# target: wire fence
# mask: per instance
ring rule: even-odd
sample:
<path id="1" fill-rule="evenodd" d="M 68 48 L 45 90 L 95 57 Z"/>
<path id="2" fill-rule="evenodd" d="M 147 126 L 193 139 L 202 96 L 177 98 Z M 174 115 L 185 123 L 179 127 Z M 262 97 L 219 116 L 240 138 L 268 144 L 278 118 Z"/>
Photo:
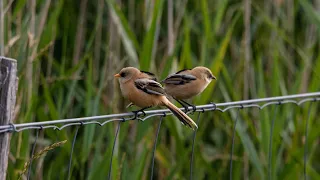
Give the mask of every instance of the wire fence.
<path id="1" fill-rule="evenodd" d="M 167 115 L 173 115 L 168 109 L 159 109 L 155 110 L 145 111 L 145 113 L 139 112 L 137 117 L 133 112 L 128 113 L 114 114 L 76 118 L 64 119 L 49 121 L 4 125 L 0 126 L 0 134 L 3 133 L 19 132 L 32 129 L 37 130 L 35 139 L 32 146 L 32 153 L 31 158 L 34 154 L 34 150 L 38 139 L 39 132 L 46 129 L 62 130 L 67 127 L 72 126 L 77 126 L 72 143 L 67 176 L 69 180 L 71 176 L 70 168 L 72 164 L 72 157 L 74 146 L 76 141 L 79 128 L 84 125 L 93 124 L 103 126 L 108 123 L 118 121 L 118 125 L 116 131 L 113 144 L 109 169 L 108 179 L 111 179 L 112 165 L 112 159 L 117 138 L 121 124 L 124 122 L 132 120 L 137 120 L 144 121 L 148 119 L 156 119 L 152 117 L 160 117 L 152 152 L 152 164 L 150 178 L 153 179 L 154 163 L 154 157 L 157 144 L 158 136 L 162 122 Z M 194 111 L 191 106 L 186 114 L 198 112 L 196 123 L 199 124 L 201 114 L 207 111 L 216 111 L 225 112 L 233 109 L 237 109 L 232 134 L 232 144 L 230 152 L 230 160 L 229 164 L 230 172 L 229 176 L 232 180 L 233 161 L 232 160 L 234 149 L 234 145 L 236 130 L 236 126 L 239 118 L 240 110 L 246 108 L 257 108 L 261 110 L 268 106 L 275 105 L 271 122 L 269 142 L 268 147 L 269 150 L 268 155 L 268 179 L 271 179 L 272 169 L 271 164 L 274 123 L 279 109 L 279 105 L 290 104 L 290 103 L 299 106 L 307 102 L 311 102 L 308 108 L 308 117 L 306 121 L 305 132 L 305 137 L 306 141 L 304 145 L 304 155 L 303 159 L 304 165 L 304 179 L 307 179 L 306 167 L 308 151 L 307 147 L 308 133 L 308 122 L 310 118 L 310 110 L 313 104 L 320 101 L 320 92 L 316 92 L 312 93 L 309 93 L 275 97 L 256 99 L 239 101 L 220 103 L 213 103 L 197 106 Z M 194 131 L 192 143 L 192 151 L 190 159 L 190 179 L 193 179 L 194 146 L 196 139 L 196 131 Z M 33 162 L 30 162 L 27 178 L 30 179 L 31 163 Z M 184 108 L 180 109 L 184 111 Z M 141 115 L 145 115 L 142 118 Z"/>

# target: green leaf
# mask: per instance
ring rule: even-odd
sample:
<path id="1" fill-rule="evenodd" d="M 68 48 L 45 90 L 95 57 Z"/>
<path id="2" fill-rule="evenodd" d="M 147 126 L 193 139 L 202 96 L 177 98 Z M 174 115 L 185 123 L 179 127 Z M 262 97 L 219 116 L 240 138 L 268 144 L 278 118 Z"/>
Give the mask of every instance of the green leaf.
<path id="1" fill-rule="evenodd" d="M 111 0 L 106 0 L 106 1 L 109 6 L 109 8 L 113 22 L 114 22 L 118 29 L 118 31 L 121 37 L 123 44 L 128 55 L 133 63 L 133 64 L 137 64 L 138 62 L 138 57 L 136 51 L 140 49 L 139 48 L 136 38 L 131 30 L 133 28 L 130 28 L 128 23 L 120 9 L 117 4 L 116 4 Z"/>
<path id="2" fill-rule="evenodd" d="M 320 33 L 320 15 L 319 11 L 316 10 L 309 1 L 301 0 L 297 1 L 300 3 L 303 8 L 305 13 L 307 16 L 307 20 L 311 21 L 311 23 L 316 25 L 317 27 L 318 33 Z"/>
<path id="3" fill-rule="evenodd" d="M 160 24 L 162 15 L 162 11 L 164 2 L 164 0 L 157 0 L 156 2 L 155 0 L 154 10 L 152 15 L 152 19 L 150 27 L 148 27 L 146 34 L 143 41 L 143 44 L 140 55 L 140 68 L 143 70 L 149 70 L 150 66 L 150 64 L 154 62 L 154 56 L 156 51 L 156 47 L 160 29 Z"/>
<path id="4" fill-rule="evenodd" d="M 48 103 L 50 118 L 54 120 L 55 119 L 59 119 L 59 114 L 56 107 L 53 99 L 52 98 L 53 96 L 50 91 L 46 81 L 43 75 L 41 75 L 41 80 L 43 87 L 44 93 L 44 97 L 46 101 L 47 105 Z"/>
<path id="5" fill-rule="evenodd" d="M 210 68 L 213 74 L 217 77 L 217 81 L 219 81 L 219 74 L 223 65 L 225 55 L 226 55 L 227 48 L 229 45 L 231 39 L 235 24 L 240 16 L 240 15 L 238 12 L 234 18 L 233 18 L 232 22 L 227 31 L 225 37 L 221 43 L 220 47 L 217 54 L 214 58 L 211 64 Z M 214 87 L 215 83 L 210 83 L 205 91 L 202 93 L 201 98 L 202 102 L 208 102 L 212 98 L 212 94 Z M 196 101 L 197 103 L 199 102 L 197 101 Z"/>
<path id="6" fill-rule="evenodd" d="M 190 31 L 190 19 L 187 17 L 184 18 L 183 36 L 184 34 L 183 39 L 182 54 L 180 60 L 180 64 L 179 66 L 182 70 L 185 67 L 192 68 L 192 61 L 191 52 L 192 52 L 191 48 Z"/>

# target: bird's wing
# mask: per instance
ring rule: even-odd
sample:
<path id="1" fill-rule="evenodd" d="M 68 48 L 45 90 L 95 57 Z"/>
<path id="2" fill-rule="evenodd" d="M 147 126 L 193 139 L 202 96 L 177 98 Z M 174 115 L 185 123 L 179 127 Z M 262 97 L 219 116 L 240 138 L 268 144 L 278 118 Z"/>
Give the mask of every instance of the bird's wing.
<path id="1" fill-rule="evenodd" d="M 144 91 L 146 93 L 156 95 L 165 95 L 165 91 L 161 84 L 153 80 L 151 80 L 146 78 L 142 78 L 134 81 L 135 86 L 140 90 Z"/>
<path id="2" fill-rule="evenodd" d="M 190 74 L 177 74 L 183 71 L 179 71 L 178 73 L 170 75 L 165 79 L 162 82 L 166 84 L 182 85 L 188 83 L 197 79 L 196 77 Z"/>
<path id="3" fill-rule="evenodd" d="M 157 79 L 155 75 L 156 74 L 150 73 L 152 72 L 144 71 L 140 70 L 140 72 L 144 74 L 145 77 L 143 78 L 147 78 L 152 80 L 157 81 Z"/>

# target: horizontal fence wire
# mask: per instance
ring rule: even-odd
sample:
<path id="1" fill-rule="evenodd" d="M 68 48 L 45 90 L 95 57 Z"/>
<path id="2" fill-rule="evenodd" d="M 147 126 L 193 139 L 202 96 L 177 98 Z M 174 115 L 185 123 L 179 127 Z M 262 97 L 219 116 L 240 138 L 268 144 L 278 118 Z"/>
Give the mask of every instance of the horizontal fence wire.
<path id="1" fill-rule="evenodd" d="M 0 126 L 0 133 L 11 132 L 19 132 L 24 130 L 33 129 L 48 129 L 61 130 L 67 127 L 72 126 L 81 125 L 96 124 L 102 126 L 108 123 L 116 121 L 125 121 L 138 119 L 139 120 L 144 121 L 153 117 L 158 116 L 169 115 L 173 115 L 169 109 L 158 109 L 156 110 L 144 111 L 145 115 L 144 117 L 138 117 L 144 113 L 139 111 L 137 119 L 133 112 L 125 113 L 94 116 L 76 118 L 64 119 L 48 121 L 32 122 L 28 123 L 12 124 L 4 125 Z M 202 105 L 197 105 L 195 111 L 199 112 L 210 111 L 216 111 L 225 112 L 231 109 L 238 108 L 257 108 L 262 109 L 270 105 L 282 103 L 281 104 L 291 103 L 299 106 L 305 102 L 314 101 L 320 101 L 320 92 L 312 92 L 314 93 L 309 93 L 290 95 L 265 98 L 246 100 L 229 102 L 221 103 L 213 103 Z M 192 110 L 192 107 L 187 107 L 191 110 Z M 181 110 L 185 110 L 182 107 Z M 191 111 L 187 113 L 192 113 Z"/>
<path id="2" fill-rule="evenodd" d="M 161 123 L 165 116 L 173 114 L 167 109 L 146 111 L 136 114 L 132 112 L 130 113 L 115 114 L 96 116 L 77 118 L 48 121 L 6 125 L 0 126 L 0 133 L 11 132 L 18 132 L 26 130 L 35 129 L 36 133 L 36 138 L 32 146 L 32 152 L 31 157 L 34 157 L 34 151 L 40 130 L 47 129 L 61 130 L 70 126 L 77 126 L 73 139 L 68 167 L 67 178 L 70 179 L 72 172 L 71 168 L 72 164 L 72 156 L 79 128 L 83 125 L 94 124 L 102 126 L 110 122 L 118 121 L 118 126 L 116 130 L 111 155 L 109 168 L 108 179 L 111 179 L 112 165 L 113 154 L 121 123 L 129 120 L 133 120 L 137 119 L 143 121 L 156 116 L 160 116 L 160 120 L 156 134 L 153 147 L 150 179 L 153 179 L 153 173 L 155 161 L 155 152 Z M 232 179 L 232 161 L 236 126 L 239 116 L 240 109 L 247 108 L 257 108 L 262 109 L 270 105 L 278 105 L 291 103 L 299 106 L 306 102 L 311 102 L 320 101 L 320 92 L 315 92 L 313 93 L 309 93 L 284 96 L 238 101 L 222 103 L 212 103 L 204 105 L 200 105 L 195 108 L 190 106 L 188 109 L 193 111 L 189 111 L 186 113 L 193 113 L 197 110 L 199 112 L 197 120 L 197 124 L 199 124 L 200 117 L 200 113 L 204 113 L 206 111 L 216 111 L 225 112 L 235 108 L 238 110 L 236 116 L 233 128 L 232 139 L 232 145 L 230 153 L 230 164 L 229 162 L 230 171 L 229 178 Z M 269 142 L 268 179 L 271 179 L 272 169 L 271 165 L 273 128 L 278 108 L 275 106 L 270 133 Z M 194 131 L 192 146 L 192 150 L 190 162 L 190 179 L 193 179 L 193 165 L 195 140 L 196 136 L 196 131 Z M 307 179 L 306 165 L 307 161 L 307 140 L 304 149 L 304 179 Z M 311 103 L 308 112 L 308 118 L 306 122 L 305 133 L 307 139 L 308 133 L 308 121 L 310 117 L 310 111 Z M 30 179 L 31 169 L 31 162 L 28 170 L 27 179 Z M 145 116 L 140 117 L 141 114 Z"/>

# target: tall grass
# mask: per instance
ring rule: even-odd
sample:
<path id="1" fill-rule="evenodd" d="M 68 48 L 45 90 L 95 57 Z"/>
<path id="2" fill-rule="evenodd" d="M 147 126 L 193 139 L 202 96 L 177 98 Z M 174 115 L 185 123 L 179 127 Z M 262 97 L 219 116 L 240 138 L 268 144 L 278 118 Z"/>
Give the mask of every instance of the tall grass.
<path id="1" fill-rule="evenodd" d="M 18 0 L 14 1 L 4 0 L 0 10 L 5 14 L 0 29 L 4 31 L 3 46 L 0 41 L 4 55 L 18 60 L 19 80 L 19 88 L 14 122 L 19 123 L 124 112 L 127 103 L 119 93 L 118 83 L 111 76 L 124 66 L 134 66 L 154 72 L 161 78 L 174 71 L 201 65 L 209 67 L 219 80 L 211 83 L 204 93 L 192 101 L 196 104 L 204 104 L 212 101 L 218 102 L 319 91 L 320 85 L 320 40 L 320 4 L 317 0 L 275 1 L 259 1 L 245 0 L 241 1 L 225 0 L 208 1 L 204 0 L 194 1 L 150 0 L 140 1 L 106 0 L 82 1 Z M 233 179 L 266 179 L 268 171 L 268 146 L 271 122 L 273 117 L 274 106 L 260 111 L 252 109 L 240 110 L 240 116 L 236 129 L 233 170 Z M 229 174 L 229 156 L 232 140 L 232 129 L 237 111 L 232 111 L 227 113 L 209 112 L 201 116 L 195 147 L 194 176 L 198 179 L 226 179 Z M 303 175 L 303 162 L 304 128 L 308 113 L 308 103 L 301 108 L 290 105 L 282 105 L 276 114 L 272 151 L 272 179 L 301 179 Z M 152 147 L 158 120 L 149 120 L 142 123 L 135 122 L 126 122 L 121 127 L 113 161 L 112 179 L 148 179 L 150 168 Z M 111 123 L 103 127 L 91 125 L 81 127 L 76 141 L 72 167 L 72 179 L 103 179 L 107 177 L 112 145 L 116 124 Z M 189 165 L 192 136 L 192 131 L 184 127 L 172 117 L 166 117 L 161 129 L 156 152 L 155 175 L 156 179 L 187 179 L 189 175 Z M 34 161 L 32 167 L 32 179 L 66 179 L 68 160 L 75 127 L 61 131 L 45 130 L 40 132 L 36 152 L 55 142 L 69 140 L 63 146 Z M 25 164 L 30 158 L 30 152 L 35 135 L 34 131 L 24 131 L 12 135 L 8 174 L 7 179 L 17 179 Z M 309 124 L 308 155 L 307 173 L 313 179 L 320 179 L 319 142 L 319 105 L 312 104 Z"/>

